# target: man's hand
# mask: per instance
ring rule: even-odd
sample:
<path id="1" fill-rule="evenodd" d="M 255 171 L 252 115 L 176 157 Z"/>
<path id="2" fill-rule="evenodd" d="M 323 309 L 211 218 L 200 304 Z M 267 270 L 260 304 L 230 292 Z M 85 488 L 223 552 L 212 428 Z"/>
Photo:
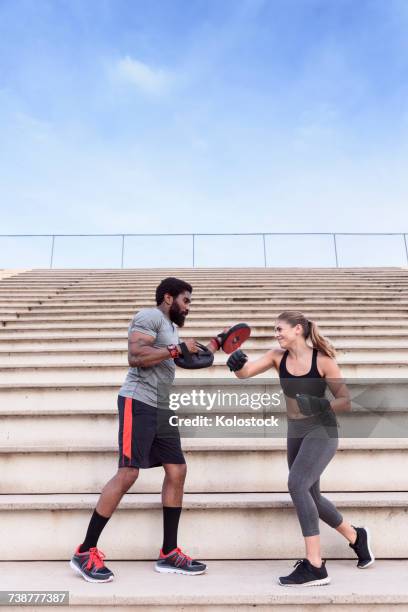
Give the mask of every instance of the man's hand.
<path id="1" fill-rule="evenodd" d="M 190 353 L 197 353 L 199 349 L 199 348 L 195 339 L 191 338 L 184 338 L 181 340 L 185 343 L 187 348 Z M 181 354 L 181 350 L 179 346 L 178 346 L 180 354 Z"/>

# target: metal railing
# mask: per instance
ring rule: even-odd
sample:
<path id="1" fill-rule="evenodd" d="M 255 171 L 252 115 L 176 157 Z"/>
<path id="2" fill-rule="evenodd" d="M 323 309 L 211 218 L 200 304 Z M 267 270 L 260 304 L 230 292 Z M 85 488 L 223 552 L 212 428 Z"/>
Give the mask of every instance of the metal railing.
<path id="1" fill-rule="evenodd" d="M 268 255 L 266 238 L 272 236 L 296 236 L 300 237 L 311 236 L 325 236 L 331 237 L 333 253 L 336 267 L 341 267 L 339 263 L 339 251 L 338 238 L 346 236 L 362 236 L 366 237 L 370 236 L 393 236 L 401 238 L 401 251 L 404 255 L 405 262 L 408 264 L 408 247 L 406 233 L 386 232 L 383 233 L 377 232 L 281 232 L 252 232 L 248 233 L 150 233 L 136 234 L 130 233 L 124 234 L 1 234 L 0 238 L 50 238 L 49 268 L 53 268 L 54 262 L 56 243 L 58 238 L 78 238 L 83 237 L 116 238 L 120 238 L 120 254 L 121 268 L 124 268 L 126 245 L 126 238 L 141 237 L 145 238 L 150 237 L 178 237 L 189 238 L 191 241 L 191 261 L 192 267 L 196 267 L 196 244 L 197 238 L 206 237 L 257 237 L 262 241 L 263 265 L 265 268 L 274 264 L 268 263 Z"/>

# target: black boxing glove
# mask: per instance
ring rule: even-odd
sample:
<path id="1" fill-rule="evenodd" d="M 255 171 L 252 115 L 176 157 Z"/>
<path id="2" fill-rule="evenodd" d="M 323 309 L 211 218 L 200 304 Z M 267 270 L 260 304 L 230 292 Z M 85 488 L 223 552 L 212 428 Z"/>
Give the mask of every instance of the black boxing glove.
<path id="1" fill-rule="evenodd" d="M 305 394 L 296 394 L 296 399 L 300 412 L 305 416 L 317 416 L 322 414 L 326 412 L 331 409 L 331 406 L 329 400 L 323 397 L 318 397 Z"/>
<path id="2" fill-rule="evenodd" d="M 324 397 L 317 397 L 313 395 L 306 395 L 306 393 L 296 393 L 296 398 L 297 404 L 301 413 L 305 416 L 317 416 L 330 409 L 330 404 L 329 400 Z"/>
<path id="3" fill-rule="evenodd" d="M 247 355 L 241 350 L 238 350 L 231 354 L 227 361 L 227 365 L 231 371 L 235 372 L 242 369 L 248 359 Z"/>
<path id="4" fill-rule="evenodd" d="M 313 416 L 318 417 L 319 421 L 327 428 L 328 432 L 333 428 L 337 429 L 340 425 L 330 403 L 326 398 L 322 397 L 311 396 L 306 394 L 297 394 L 296 398 L 299 409 L 304 416 Z"/>

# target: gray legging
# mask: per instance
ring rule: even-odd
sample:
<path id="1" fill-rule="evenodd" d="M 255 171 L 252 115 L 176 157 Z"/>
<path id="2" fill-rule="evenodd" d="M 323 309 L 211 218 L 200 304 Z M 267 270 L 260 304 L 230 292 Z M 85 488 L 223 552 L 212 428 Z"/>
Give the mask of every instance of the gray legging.
<path id="1" fill-rule="evenodd" d="M 321 495 L 320 488 L 320 476 L 335 454 L 338 445 L 337 428 L 325 428 L 316 417 L 309 417 L 302 419 L 288 419 L 287 457 L 289 469 L 288 488 L 295 507 L 304 537 L 319 535 L 319 518 L 333 528 L 337 528 L 342 523 L 343 518 L 334 505 L 328 499 Z"/>

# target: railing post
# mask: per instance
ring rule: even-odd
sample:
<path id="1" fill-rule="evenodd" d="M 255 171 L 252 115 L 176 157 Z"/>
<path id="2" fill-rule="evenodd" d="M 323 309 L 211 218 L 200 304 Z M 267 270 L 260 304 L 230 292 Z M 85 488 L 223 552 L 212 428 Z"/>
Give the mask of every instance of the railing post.
<path id="1" fill-rule="evenodd" d="M 337 246 L 336 239 L 336 235 L 334 232 L 333 234 L 334 248 L 335 254 L 336 268 L 340 267 L 339 266 L 338 257 Z"/>
<path id="2" fill-rule="evenodd" d="M 194 269 L 195 265 L 195 234 L 192 234 L 192 266 Z"/>
<path id="3" fill-rule="evenodd" d="M 50 268 L 53 268 L 53 264 L 54 250 L 55 239 L 55 235 L 52 235 L 51 249 L 50 264 Z"/>
<path id="4" fill-rule="evenodd" d="M 125 236 L 123 233 L 122 238 L 121 255 L 121 269 L 123 269 L 124 265 L 124 256 L 125 240 Z"/>
<path id="5" fill-rule="evenodd" d="M 408 265 L 408 249 L 406 237 L 406 234 L 403 234 L 404 243 L 405 247 L 405 251 L 407 262 Z"/>
<path id="6" fill-rule="evenodd" d="M 264 262 L 264 266 L 266 269 L 267 265 L 266 248 L 265 234 L 262 235 L 263 240 L 263 244 Z"/>

